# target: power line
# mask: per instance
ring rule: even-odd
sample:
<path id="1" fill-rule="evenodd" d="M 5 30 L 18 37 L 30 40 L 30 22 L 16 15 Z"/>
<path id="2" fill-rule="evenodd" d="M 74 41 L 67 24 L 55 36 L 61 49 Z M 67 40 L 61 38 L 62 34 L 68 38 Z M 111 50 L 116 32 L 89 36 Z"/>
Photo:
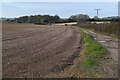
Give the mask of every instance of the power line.
<path id="1" fill-rule="evenodd" d="M 97 12 L 97 18 L 99 14 L 99 11 L 102 9 L 95 9 Z"/>

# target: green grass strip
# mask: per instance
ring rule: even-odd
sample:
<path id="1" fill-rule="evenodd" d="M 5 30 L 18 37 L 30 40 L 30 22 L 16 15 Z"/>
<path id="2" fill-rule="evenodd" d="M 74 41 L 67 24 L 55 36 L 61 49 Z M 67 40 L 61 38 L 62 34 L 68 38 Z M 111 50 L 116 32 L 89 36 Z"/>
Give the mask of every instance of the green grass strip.
<path id="1" fill-rule="evenodd" d="M 88 34 L 84 32 L 80 29 L 80 31 L 84 39 L 83 39 L 85 51 L 84 54 L 92 57 L 85 60 L 85 67 L 88 67 L 86 68 L 91 67 L 95 67 L 99 64 L 99 60 L 102 56 L 103 58 L 107 52 L 107 49 L 106 49 L 97 41 L 92 38 L 91 35 Z"/>

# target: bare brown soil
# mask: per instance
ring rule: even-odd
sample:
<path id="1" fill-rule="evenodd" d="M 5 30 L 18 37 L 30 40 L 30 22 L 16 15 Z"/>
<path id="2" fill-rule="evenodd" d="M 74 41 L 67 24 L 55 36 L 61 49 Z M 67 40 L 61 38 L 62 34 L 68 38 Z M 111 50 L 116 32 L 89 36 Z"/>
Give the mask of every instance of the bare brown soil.
<path id="1" fill-rule="evenodd" d="M 70 65 L 72 65 L 72 63 L 77 56 L 76 56 L 80 46 L 81 36 L 79 32 L 75 30 L 68 26 L 54 26 L 46 25 L 48 26 L 42 25 L 24 24 L 18 24 L 12 23 L 14 24 L 3 23 L 3 36 L 2 41 L 3 41 L 2 45 L 3 49 L 2 48 L 2 53 L 3 63 L 2 61 L 3 68 L 2 77 L 5 78 L 38 78 L 43 77 L 52 73 L 57 73 L 65 68 Z"/>

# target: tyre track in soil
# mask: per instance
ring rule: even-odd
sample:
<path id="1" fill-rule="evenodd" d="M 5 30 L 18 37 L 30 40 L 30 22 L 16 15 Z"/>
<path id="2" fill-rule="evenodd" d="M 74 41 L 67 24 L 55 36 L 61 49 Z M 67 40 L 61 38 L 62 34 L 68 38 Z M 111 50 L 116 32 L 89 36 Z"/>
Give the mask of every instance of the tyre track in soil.
<path id="1" fill-rule="evenodd" d="M 14 46 L 14 47 L 10 48 L 12 47 L 9 48 L 7 45 L 7 47 L 8 47 L 6 51 L 6 45 L 4 48 L 3 46 L 3 54 L 5 50 L 5 54 L 3 55 L 8 56 L 10 57 L 6 60 L 6 62 L 3 61 L 3 63 L 4 63 L 8 62 L 10 58 L 15 57 L 14 61 L 15 60 L 17 60 L 21 57 L 19 56 L 22 56 L 22 58 L 28 57 L 22 53 L 25 51 L 28 51 L 30 49 L 24 45 L 31 46 L 32 45 L 35 47 L 32 47 L 32 50 L 38 49 L 42 52 L 42 50 L 41 49 L 44 49 L 44 47 L 42 46 L 46 45 L 46 46 L 51 43 L 55 41 L 56 40 L 51 40 L 52 38 L 55 39 L 53 38 L 57 36 L 57 37 L 61 36 L 60 37 L 62 36 L 60 34 L 65 31 L 64 30 L 64 29 L 61 28 L 62 30 L 59 30 L 59 33 L 57 29 L 56 31 L 47 33 L 48 34 L 44 33 L 46 35 L 48 35 L 44 38 L 41 37 L 41 39 L 36 38 L 39 40 L 35 41 L 34 40 L 32 41 L 30 40 L 31 37 L 29 37 L 29 39 L 23 39 L 25 40 L 23 41 L 28 41 L 28 43 L 26 42 L 27 43 L 23 43 L 23 46 L 21 41 L 19 44 L 18 43 L 20 41 L 22 40 L 20 38 L 17 42 L 15 39 L 15 41 L 12 42 L 8 41 L 10 42 L 6 44 L 8 45 L 9 44 L 9 45 Z M 38 52 L 36 51 L 32 51 L 28 53 L 34 54 L 32 53 L 34 52 Z M 12 45 L 13 42 L 16 43 L 17 43 L 17 46 L 16 44 L 15 47 L 13 43 L 13 45 Z M 17 52 L 21 52 L 19 54 L 21 55 L 15 54 L 13 53 L 19 53 Z M 32 38 L 37 37 L 35 35 L 34 37 L 32 36 Z M 11 54 L 8 52 L 13 52 Z M 21 46 L 18 46 L 20 45 L 21 43 Z M 40 47 L 42 47 L 40 49 L 39 48 Z M 53 34 L 50 34 L 51 33 Z M 55 34 L 56 33 L 58 34 Z M 50 36 L 51 35 L 53 36 Z M 40 43 L 41 42 L 43 43 Z"/>
<path id="2" fill-rule="evenodd" d="M 35 43 L 39 41 L 42 41 L 43 42 L 44 40 L 48 38 L 49 39 L 50 37 L 52 37 L 52 36 L 56 36 L 56 34 L 55 33 L 60 30 L 58 29 L 55 30 L 54 28 L 55 32 L 52 31 L 52 30 L 50 30 L 49 31 L 47 30 L 47 32 L 44 32 L 42 31 L 42 34 L 41 33 L 38 33 L 39 34 L 39 36 L 37 35 L 35 36 L 34 34 L 30 36 L 27 36 L 25 37 L 24 36 L 23 37 L 21 36 L 21 38 L 18 39 L 18 38 L 16 38 L 17 40 L 14 39 L 8 39 L 12 41 L 7 41 L 5 42 L 6 43 L 6 45 L 4 44 L 3 47 L 5 46 L 7 48 L 6 46 L 7 45 L 7 46 L 9 46 L 9 48 L 15 48 L 16 47 L 16 45 L 21 44 L 21 43 L 24 43 L 24 45 L 29 45 L 31 43 L 35 44 Z M 31 40 L 31 36 L 32 36 L 32 38 L 34 39 L 34 41 Z M 18 43 L 15 45 L 15 44 L 12 44 L 13 41 L 14 43 Z M 4 48 L 4 50 L 3 51 L 8 50 Z M 46 36 L 43 36 L 43 33 L 44 33 L 44 35 L 46 35 Z M 24 41 L 26 41 L 25 43 Z M 9 43 L 10 45 L 8 45 Z M 23 38 L 25 38 L 23 39 Z M 38 38 L 40 38 L 38 39 Z M 37 41 L 35 42 L 35 41 Z M 57 33 L 58 34 L 58 33 Z M 4 42 L 3 42 L 4 43 Z"/>
<path id="3" fill-rule="evenodd" d="M 4 47 L 3 48 L 3 78 L 13 78 L 25 77 L 29 78 L 33 77 L 38 78 L 42 76 L 44 76 L 54 72 L 55 73 L 58 71 L 55 71 L 56 66 L 58 66 L 66 63 L 67 59 L 72 56 L 77 49 L 78 45 L 79 47 L 80 36 L 79 32 L 76 31 L 69 27 L 62 26 L 60 27 L 53 27 L 52 25 L 52 30 L 50 26 L 48 30 L 44 30 L 44 29 L 37 32 L 34 31 L 30 32 L 30 36 L 29 33 L 29 31 L 24 34 L 20 33 L 17 35 L 13 36 L 16 37 L 20 34 L 20 35 L 24 37 L 21 37 L 4 41 L 3 42 Z M 26 41 L 22 43 L 21 41 Z M 28 35 L 26 38 L 25 35 Z M 7 46 L 7 50 L 6 48 Z"/>
<path id="4" fill-rule="evenodd" d="M 34 30 L 28 31 L 27 31 L 20 33 L 22 32 L 12 34 L 11 33 L 9 37 L 9 35 L 5 36 L 4 35 L 2 41 L 13 40 L 15 39 L 27 37 L 38 34 L 42 34 L 44 32 L 48 32 L 54 29 L 55 28 L 51 29 L 47 29 L 39 30 L 32 31 Z"/>
<path id="5" fill-rule="evenodd" d="M 23 54 L 24 51 L 28 51 L 30 49 L 24 45 L 31 46 L 31 45 L 34 45 L 34 47 L 32 47 L 32 50 L 38 49 L 39 50 L 28 52 L 32 54 L 33 52 L 38 52 L 38 51 L 41 51 L 42 52 L 42 50 L 41 49 L 44 49 L 44 47 L 43 47 L 45 45 L 47 46 L 50 43 L 54 42 L 54 40 L 51 40 L 53 38 L 54 39 L 55 36 L 59 37 L 60 35 L 63 31 L 66 31 L 63 28 L 62 31 L 59 30 L 59 32 L 57 31 L 57 34 L 55 35 L 56 32 L 56 30 L 55 33 L 53 33 L 51 32 L 52 34 L 50 34 L 46 37 L 45 38 L 41 38 L 41 40 L 38 39 L 38 41 L 35 42 L 34 41 L 30 42 L 31 40 L 29 39 L 27 40 L 26 39 L 24 41 L 29 41 L 29 43 L 26 44 L 23 43 L 23 45 L 19 46 L 22 42 L 19 44 L 11 48 L 7 48 L 7 50 L 5 51 L 6 54 L 4 54 L 5 56 L 9 56 L 9 58 L 6 60 L 6 62 L 2 62 L 5 63 L 9 61 L 9 58 L 14 57 L 15 56 L 14 60 L 18 60 L 20 56 L 21 55 L 23 58 L 28 56 L 27 56 Z M 21 52 L 19 53 L 20 55 L 17 54 L 14 54 L 15 53 Z M 11 54 L 6 52 L 12 52 Z M 13 42 L 11 42 L 9 44 L 12 45 L 11 43 Z M 48 36 L 53 35 L 51 37 Z M 39 49 L 39 47 L 42 47 Z M 3 53 L 4 53 L 4 50 L 3 50 Z M 46 40 L 46 38 L 48 39 Z M 40 42 L 42 42 L 41 44 Z M 21 41 L 21 40 L 18 40 Z M 13 51 L 15 51 L 13 52 Z M 59 34 L 58 33 L 59 33 Z M 46 35 L 46 34 L 45 34 Z M 59 38 L 58 38 L 59 39 Z M 30 40 L 30 41 L 29 40 Z M 16 42 L 17 43 L 17 42 Z M 8 43 L 7 43 L 8 44 Z M 13 53 L 13 54 L 12 54 Z"/>

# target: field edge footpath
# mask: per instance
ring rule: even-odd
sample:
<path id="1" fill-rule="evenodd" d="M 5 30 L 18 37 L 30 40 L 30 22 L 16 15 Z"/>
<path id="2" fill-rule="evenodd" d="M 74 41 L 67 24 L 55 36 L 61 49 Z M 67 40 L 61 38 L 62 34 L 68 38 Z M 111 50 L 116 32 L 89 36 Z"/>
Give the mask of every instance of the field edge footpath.
<path id="1" fill-rule="evenodd" d="M 79 27 L 75 27 L 73 28 L 78 29 L 83 37 L 83 50 L 80 54 L 80 59 L 78 60 L 80 60 L 78 64 L 76 65 L 78 65 L 76 71 L 82 75 L 82 77 L 87 78 L 99 78 L 104 76 L 102 75 L 104 71 L 102 68 L 103 68 L 102 63 L 103 61 L 104 63 L 104 58 L 106 58 L 108 54 L 108 53 L 107 49 L 103 46 L 96 40 L 94 40 L 92 35 L 89 34 L 80 28 Z"/>
<path id="2" fill-rule="evenodd" d="M 92 35 L 91 35 L 86 31 L 78 27 L 74 26 L 71 27 L 77 30 L 79 30 L 79 31 L 81 34 L 83 38 L 82 41 L 82 50 L 79 54 L 79 57 L 74 60 L 74 64 L 70 67 L 65 69 L 64 71 L 57 75 L 57 77 L 63 78 L 64 77 L 79 78 L 117 78 L 117 73 L 112 71 L 111 68 L 112 70 L 111 65 L 112 63 L 109 64 L 109 63 L 112 59 L 112 58 L 109 54 L 109 52 L 101 43 L 94 39 Z M 107 69 L 108 68 L 110 69 Z"/>
<path id="3" fill-rule="evenodd" d="M 112 37 L 112 36 L 100 33 L 87 29 L 81 28 L 81 30 L 82 30 L 86 33 L 92 36 L 92 38 L 100 43 L 103 47 L 107 49 L 108 53 L 103 59 L 105 60 L 100 62 L 102 62 L 103 70 L 107 75 L 106 76 L 105 73 L 103 77 L 108 78 L 118 78 L 118 51 L 119 47 L 118 49 L 118 43 L 120 40 L 120 39 L 116 37 Z"/>

